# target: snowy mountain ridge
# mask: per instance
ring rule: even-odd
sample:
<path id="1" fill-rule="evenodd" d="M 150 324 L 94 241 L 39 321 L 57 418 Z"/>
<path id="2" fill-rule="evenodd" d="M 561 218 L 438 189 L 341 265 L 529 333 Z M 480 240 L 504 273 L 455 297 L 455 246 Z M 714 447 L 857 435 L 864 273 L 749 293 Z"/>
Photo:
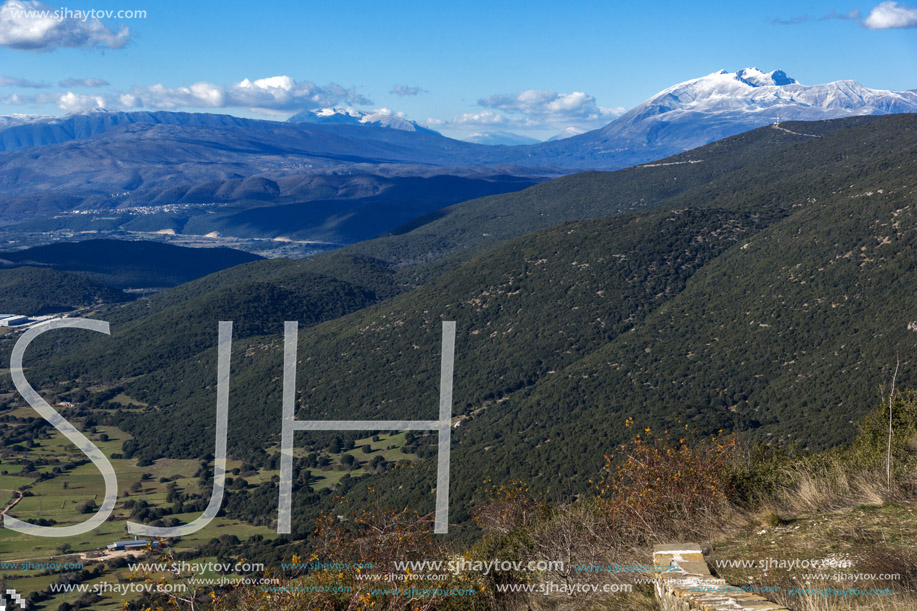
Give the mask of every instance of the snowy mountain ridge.
<path id="1" fill-rule="evenodd" d="M 891 91 L 868 88 L 855 81 L 845 80 L 815 85 L 803 85 L 780 70 L 765 72 L 756 68 L 746 68 L 733 72 L 723 70 L 676 84 L 661 91 L 602 128 L 553 143 L 561 155 L 572 156 L 574 152 L 591 148 L 594 155 L 617 159 L 623 165 L 655 157 L 659 158 L 703 145 L 716 140 L 780 121 L 817 121 L 855 116 L 900 113 L 917 113 L 917 91 Z"/>
<path id="2" fill-rule="evenodd" d="M 330 107 L 314 110 L 305 110 L 289 118 L 288 123 L 314 123 L 364 125 L 372 125 L 411 132 L 432 133 L 436 132 L 408 119 L 403 112 L 398 112 L 385 108 L 368 111 L 361 110 L 350 107 Z"/>

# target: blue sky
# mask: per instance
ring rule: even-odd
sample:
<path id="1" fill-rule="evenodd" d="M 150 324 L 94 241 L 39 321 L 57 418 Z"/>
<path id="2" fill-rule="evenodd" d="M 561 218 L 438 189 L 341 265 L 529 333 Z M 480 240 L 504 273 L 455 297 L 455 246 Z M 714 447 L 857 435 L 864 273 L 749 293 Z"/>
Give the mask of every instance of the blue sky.
<path id="1" fill-rule="evenodd" d="M 0 113 L 58 114 L 86 107 L 180 109 L 282 119 L 303 108 L 339 103 L 367 110 L 387 108 L 452 135 L 502 129 L 544 138 L 567 126 L 595 128 L 667 86 L 724 68 L 731 71 L 752 65 L 767 71 L 779 68 L 806 85 L 850 78 L 875 89 L 917 89 L 917 1 L 856 3 L 776 1 L 768 2 L 499 2 L 302 1 L 250 3 L 157 0 L 68 0 L 63 4 L 0 0 Z M 146 17 L 32 22 L 16 10 L 61 9 L 76 11 L 146 11 Z"/>

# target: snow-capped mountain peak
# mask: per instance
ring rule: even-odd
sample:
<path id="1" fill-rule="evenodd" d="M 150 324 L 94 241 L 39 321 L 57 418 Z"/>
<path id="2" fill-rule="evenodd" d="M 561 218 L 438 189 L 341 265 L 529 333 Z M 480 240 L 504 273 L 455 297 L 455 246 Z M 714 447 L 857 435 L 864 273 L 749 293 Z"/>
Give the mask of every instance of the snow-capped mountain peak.
<path id="1" fill-rule="evenodd" d="M 335 124 L 370 125 L 412 132 L 437 133 L 407 118 L 404 113 L 384 108 L 369 111 L 365 111 L 349 107 L 335 107 L 303 111 L 289 118 L 288 121 L 294 123 L 314 123 Z"/>
<path id="2" fill-rule="evenodd" d="M 780 86 L 796 84 L 796 80 L 790 77 L 782 70 L 776 70 L 766 73 L 756 68 L 745 68 L 735 73 L 735 78 L 740 81 L 753 87 L 770 86 Z"/>
<path id="3" fill-rule="evenodd" d="M 473 133 L 463 139 L 464 141 L 478 144 L 495 145 L 505 145 L 510 146 L 534 144 L 540 142 L 539 140 L 507 131 L 497 130 L 498 131 Z"/>
<path id="4" fill-rule="evenodd" d="M 552 142 L 565 139 L 576 136 L 586 133 L 587 130 L 576 126 L 567 127 L 557 134 L 551 137 L 546 141 Z"/>
<path id="5" fill-rule="evenodd" d="M 744 68 L 735 72 L 721 70 L 673 85 L 659 92 L 600 129 L 543 145 L 558 155 L 574 159 L 588 147 L 594 155 L 608 159 L 608 167 L 619 167 L 646 159 L 656 159 L 698 147 L 713 141 L 749 130 L 783 121 L 817 121 L 855 116 L 900 113 L 917 113 L 917 91 L 892 91 L 870 88 L 849 79 L 814 85 L 801 84 L 782 70 L 763 71 L 757 68 Z"/>
<path id="6" fill-rule="evenodd" d="M 13 114 L 9 115 L 0 116 L 0 129 L 28 123 L 52 119 L 53 117 L 46 115 Z"/>
<path id="7" fill-rule="evenodd" d="M 847 116 L 904 112 L 917 112 L 917 96 L 912 92 L 895 92 L 868 88 L 854 81 L 841 81 L 809 86 L 800 84 L 781 70 L 764 72 L 756 68 L 747 68 L 734 72 L 720 71 L 671 86 L 626 113 L 603 129 L 607 133 L 630 131 L 638 124 L 650 121 L 664 120 L 667 124 L 688 122 L 706 125 L 705 129 L 710 129 L 711 122 L 720 123 L 729 115 L 728 123 L 748 129 L 779 120 L 820 120 Z M 708 141 L 723 136 L 722 132 L 712 131 Z"/>
<path id="8" fill-rule="evenodd" d="M 741 98 L 757 95 L 767 92 L 771 93 L 794 86 L 804 87 L 780 69 L 769 72 L 764 72 L 756 68 L 745 68 L 735 72 L 721 70 L 702 77 L 676 84 L 664 90 L 643 104 L 649 103 L 656 99 L 668 96 L 670 100 L 682 104 L 688 101 L 705 100 L 721 98 Z"/>

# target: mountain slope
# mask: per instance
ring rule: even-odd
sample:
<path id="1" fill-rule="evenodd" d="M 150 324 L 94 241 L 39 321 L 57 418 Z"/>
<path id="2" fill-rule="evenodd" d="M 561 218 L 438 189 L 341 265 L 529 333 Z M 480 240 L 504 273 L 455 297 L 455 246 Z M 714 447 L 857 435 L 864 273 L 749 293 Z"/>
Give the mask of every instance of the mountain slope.
<path id="1" fill-rule="evenodd" d="M 203 235 L 215 231 L 223 235 L 243 237 L 280 237 L 340 244 L 348 244 L 374 238 L 416 218 L 435 212 L 446 206 L 478 197 L 515 191 L 537 183 L 537 180 L 504 176 L 481 177 L 476 179 L 454 176 L 432 176 L 428 177 L 395 177 L 382 182 L 379 192 L 370 196 L 269 205 L 229 207 L 227 211 L 218 210 L 192 216 L 182 227 L 183 233 Z"/>
<path id="2" fill-rule="evenodd" d="M 491 179 L 496 175 L 541 177 L 543 170 L 517 168 L 505 163 L 492 147 L 461 142 L 432 133 L 411 132 L 370 125 L 294 124 L 226 118 L 219 115 L 186 115 L 174 113 L 111 113 L 108 122 L 75 115 L 43 128 L 54 131 L 47 144 L 0 152 L 0 210 L 5 224 L 38 217 L 45 223 L 34 231 L 46 230 L 56 223 L 79 222 L 79 218 L 54 219 L 62 212 L 91 210 L 104 220 L 106 211 L 147 205 L 251 203 L 293 203 L 328 198 L 310 188 L 313 182 L 345 184 L 343 179 L 325 179 L 322 174 L 375 175 L 378 183 L 393 183 L 398 176 L 463 176 L 480 181 L 478 194 L 501 192 L 512 185 Z M 0 131 L 0 136 L 11 130 L 39 129 L 30 123 Z M 346 199 L 343 188 L 334 199 Z M 417 204 L 427 205 L 416 195 Z"/>
<path id="3" fill-rule="evenodd" d="M 78 273 L 102 283 L 119 288 L 142 288 L 174 286 L 240 264 L 261 259 L 259 256 L 227 248 L 188 248 L 152 242 L 140 242 L 95 239 L 78 242 L 57 243 L 15 251 L 0 252 L 0 264 L 7 267 L 26 266 L 38 266 Z"/>
<path id="4" fill-rule="evenodd" d="M 468 259 L 533 231 L 575 220 L 595 218 L 659 206 L 692 190 L 701 189 L 717 178 L 738 175 L 751 164 L 758 163 L 784 149 L 811 140 L 792 133 L 768 128 L 730 138 L 658 164 L 608 173 L 590 172 L 558 179 L 515 193 L 464 202 L 419 221 L 420 227 L 407 226 L 389 236 L 364 242 L 324 255 L 297 262 L 274 260 L 235 267 L 155 295 L 144 304 L 138 303 L 109 315 L 119 324 L 139 320 L 143 329 L 138 335 L 153 339 L 163 332 L 153 323 L 147 328 L 141 319 L 160 310 L 160 303 L 191 312 L 206 311 L 205 299 L 229 286 L 247 287 L 252 282 L 274 283 L 297 282 L 300 275 L 312 273 L 330 277 L 370 290 L 377 298 L 389 298 L 437 276 Z M 870 122 L 872 117 L 805 125 L 798 128 L 828 134 Z M 154 370 L 169 365 L 168 352 L 162 352 L 160 360 L 149 364 Z M 127 372 L 118 370 L 115 359 L 109 377 L 127 376 Z M 98 350 L 108 352 L 108 340 L 95 340 Z M 197 314 L 187 313 L 182 317 L 196 320 Z M 264 314 L 270 316 L 270 307 L 265 303 Z M 702 163 L 687 163 L 696 158 L 704 159 Z M 215 345 L 216 337 L 211 337 L 210 346 Z"/>
<path id="5" fill-rule="evenodd" d="M 407 346 L 413 341 L 435 356 L 437 313 L 460 322 L 455 409 L 468 417 L 454 435 L 455 495 L 469 502 L 482 472 L 498 482 L 520 477 L 557 499 L 585 489 L 607 453 L 632 433 L 622 426 L 627 417 L 658 430 L 686 425 L 699 433 L 737 429 L 752 439 L 814 449 L 849 441 L 857 431 L 852 425 L 877 400 L 876 385 L 890 377 L 897 349 L 902 350 L 901 385 L 914 382 L 911 300 L 917 276 L 911 253 L 917 245 L 914 193 L 916 118 L 896 117 L 787 149 L 730 177 L 671 202 L 664 209 L 563 226 L 530 235 L 473 260 L 427 287 L 381 308 L 315 329 L 302 340 L 301 353 L 311 359 L 302 403 L 311 417 L 332 417 L 343 409 L 338 398 L 356 383 L 343 368 L 371 371 L 371 356 L 390 354 L 402 369 L 386 368 L 400 384 L 361 389 L 361 410 L 347 409 L 355 417 L 422 417 L 436 400 L 436 389 L 407 381 L 408 375 L 436 377 Z M 373 496 L 361 486 L 347 494 L 357 506 Z M 319 345 L 335 337 L 335 360 Z M 395 488 L 402 476 L 368 485 Z M 408 501 L 394 492 L 395 504 Z"/>
<path id="6" fill-rule="evenodd" d="M 436 413 L 440 320 L 458 321 L 454 415 L 464 419 L 452 438 L 453 519 L 463 523 L 483 472 L 496 482 L 522 477 L 555 499 L 584 490 L 606 454 L 631 433 L 621 425 L 629 415 L 642 426 L 688 426 L 701 433 L 736 428 L 755 439 L 822 447 L 853 437 L 850 424 L 874 402 L 874 387 L 885 378 L 896 346 L 902 351 L 901 385 L 913 384 L 909 299 L 917 280 L 912 254 L 917 242 L 913 178 L 917 171 L 917 116 L 903 115 L 864 122 L 794 125 L 794 131 L 824 134 L 756 153 L 753 145 L 716 176 L 695 178 L 693 186 L 641 211 L 554 226 L 499 245 L 439 274 L 422 286 L 324 322 L 309 319 L 300 333 L 297 401 L 300 419 L 427 419 Z M 139 441 L 130 451 L 140 458 L 197 457 L 208 451 L 212 430 L 215 318 L 203 316 L 191 330 L 210 348 L 194 354 L 167 343 L 177 317 L 146 316 L 133 304 L 130 319 L 113 326 L 112 338 L 93 338 L 71 350 L 38 342 L 31 358 L 42 359 L 42 375 L 111 379 L 142 374 L 124 384 L 129 395 L 152 406 L 148 411 L 121 414 L 118 421 Z M 254 325 L 254 334 L 240 333 L 234 351 L 229 452 L 255 465 L 267 465 L 280 431 L 281 316 L 267 307 L 256 314 L 240 312 L 236 324 Z M 391 472 L 370 483 L 392 504 L 430 505 L 431 460 Z M 122 355 L 157 345 L 156 370 L 134 368 Z M 359 503 L 376 495 L 361 481 L 345 483 L 348 502 Z M 681 180 L 684 171 L 701 171 L 702 163 L 653 168 Z M 224 288 L 218 284 L 196 298 L 182 300 L 186 308 L 201 306 Z M 763 128 L 737 141 L 767 143 L 775 128 Z M 564 178 L 570 190 L 578 179 L 590 184 L 594 174 Z M 167 300 L 182 287 L 156 297 Z"/>
<path id="7" fill-rule="evenodd" d="M 164 111 L 154 112 L 141 111 L 133 112 L 110 112 L 102 110 L 92 110 L 82 113 L 76 113 L 60 117 L 24 117 L 18 120 L 0 124 L 0 144 L 0 151 L 10 151 L 21 148 L 45 146 L 93 137 L 119 126 L 135 124 L 152 124 L 194 126 L 267 128 L 271 122 L 243 119 L 223 114 L 168 112 Z"/>
<path id="8" fill-rule="evenodd" d="M 825 122 L 800 124 L 786 123 L 784 129 L 765 128 L 734 136 L 664 160 L 613 172 L 590 172 L 560 178 L 514 193 L 484 198 L 455 205 L 418 219 L 392 234 L 363 244 L 354 245 L 345 250 L 386 260 L 397 266 L 412 265 L 448 256 L 468 257 L 505 240 L 567 221 L 595 218 L 651 207 L 774 154 L 778 151 L 811 140 L 807 134 L 824 135 L 870 123 L 876 117 L 859 117 Z"/>
<path id="9" fill-rule="evenodd" d="M 433 212 L 445 206 L 478 197 L 515 191 L 537 183 L 538 179 L 499 175 L 468 177 L 442 175 L 394 177 L 364 174 L 319 176 L 299 175 L 270 179 L 259 176 L 221 180 L 120 194 L 117 199 L 94 196 L 69 201 L 79 210 L 34 218 L 14 224 L 8 231 L 39 233 L 53 231 L 86 231 L 105 232 L 128 231 L 153 232 L 165 230 L 202 236 L 215 232 L 224 236 L 265 238 L 282 237 L 339 244 L 346 244 L 375 237 L 417 217 Z M 8 201 L 8 211 L 40 212 L 44 206 L 29 196 Z"/>
<path id="10" fill-rule="evenodd" d="M 112 196 L 120 192 L 194 184 L 262 174 L 271 178 L 294 174 L 319 174 L 342 168 L 357 172 L 388 167 L 402 169 L 402 173 L 424 174 L 434 167 L 466 167 L 503 164 L 490 147 L 461 142 L 431 133 L 416 133 L 369 125 L 296 124 L 242 119 L 227 116 L 173 113 L 113 113 L 104 121 L 77 114 L 52 124 L 26 124 L 0 131 L 19 143 L 29 143 L 0 154 L 0 176 L 3 187 L 0 194 L 7 197 L 40 191 L 83 192 Z M 19 136 L 19 131 L 54 131 L 49 138 Z"/>
<path id="11" fill-rule="evenodd" d="M 765 73 L 755 68 L 746 68 L 733 73 L 723 70 L 667 88 L 627 112 L 603 128 L 538 148 L 538 154 L 558 156 L 557 165 L 574 166 L 582 161 L 584 151 L 591 151 L 593 161 L 604 160 L 607 167 L 620 167 L 667 156 L 748 130 L 781 121 L 814 121 L 854 116 L 917 112 L 917 91 L 896 92 L 871 89 L 853 81 L 841 81 L 809 86 L 800 84 L 780 70 Z"/>
<path id="12" fill-rule="evenodd" d="M 605 251 L 609 262 L 645 247 L 655 256 L 677 260 L 686 246 L 677 246 L 684 237 L 676 231 L 673 237 L 675 246 L 667 246 L 659 240 L 661 228 L 675 219 L 684 226 L 684 235 L 689 237 L 687 245 L 699 240 L 697 232 L 707 232 L 716 238 L 716 227 L 730 228 L 721 239 L 727 244 L 746 234 L 751 235 L 775 223 L 793 211 L 795 206 L 805 203 L 807 197 L 829 196 L 842 184 L 846 189 L 852 178 L 861 174 L 863 165 L 873 159 L 865 157 L 868 153 L 884 160 L 901 154 L 899 148 L 911 146 L 903 136 L 914 121 L 913 116 L 882 120 L 780 148 L 762 157 L 751 156 L 751 161 L 742 165 L 740 158 L 732 157 L 737 167 L 711 179 L 705 172 L 696 178 L 694 187 L 659 200 L 669 208 L 698 210 L 688 216 L 666 211 L 619 216 L 596 222 L 608 227 L 607 231 L 589 231 L 589 237 L 582 246 L 575 245 L 584 239 L 577 235 L 576 225 L 566 226 L 522 239 L 520 244 L 531 242 L 533 254 L 543 250 L 570 260 L 559 267 L 550 264 L 546 282 L 552 283 L 539 289 L 537 283 L 529 290 L 533 296 L 545 291 L 561 290 L 563 296 L 571 291 L 581 271 L 588 276 L 594 274 L 617 274 L 614 270 L 605 269 L 609 263 L 582 268 L 576 251 L 588 247 L 599 253 Z M 564 299 L 538 298 L 526 307 L 516 306 L 507 311 L 503 304 L 496 310 L 488 310 L 486 293 L 492 295 L 513 292 L 504 286 L 518 281 L 511 278 L 527 276 L 526 269 L 538 269 L 538 263 L 520 255 L 519 246 L 509 243 L 485 255 L 483 259 L 469 262 L 411 293 L 403 295 L 385 307 L 391 310 L 385 317 L 403 318 L 394 307 L 402 308 L 416 318 L 419 312 L 449 311 L 448 304 L 463 304 L 459 308 L 470 321 L 483 315 L 491 318 L 490 326 L 497 328 L 523 328 L 527 318 L 550 320 L 552 309 Z M 681 292 L 681 288 L 666 288 L 668 281 L 651 278 L 655 270 L 669 269 L 660 263 L 647 263 L 636 266 L 625 274 L 625 279 L 634 276 L 640 282 L 662 282 L 634 303 L 646 313 L 656 309 L 655 300 L 668 295 Z M 466 380 L 476 393 L 500 395 L 516 390 L 516 379 L 529 380 L 533 371 L 528 364 L 509 376 L 509 371 L 504 371 L 495 378 L 506 380 L 494 387 L 493 376 Z M 860 146 L 854 162 L 848 159 L 853 153 L 838 157 L 837 152 L 865 134 L 882 141 L 892 139 L 899 147 L 880 154 Z M 587 291 L 596 301 L 592 308 L 622 307 L 619 300 L 598 295 L 602 283 L 610 284 L 603 291 L 620 290 L 635 280 L 613 280 L 613 275 L 604 280 L 591 280 L 597 283 L 595 291 Z M 516 333 L 502 349 L 508 354 L 525 354 L 526 360 L 536 353 L 530 349 L 513 348 L 512 338 L 529 339 L 528 332 L 521 334 Z M 562 179 L 557 187 L 569 192 L 571 182 L 582 181 L 588 184 L 595 178 L 590 174 Z M 382 315 L 371 308 L 370 313 L 353 316 L 369 318 L 354 326 L 351 332 L 364 333 L 370 320 Z M 711 244 L 696 255 L 702 261 L 719 256 L 716 243 L 706 239 Z M 506 367 L 507 359 L 481 353 L 475 360 L 483 364 L 499 363 L 501 368 Z M 556 192 L 548 188 L 551 182 L 531 190 L 552 204 L 552 197 Z M 672 182 L 686 168 L 700 167 L 704 164 L 690 164 L 670 167 Z M 413 328 L 425 328 L 435 321 L 431 314 L 416 319 Z M 594 340 L 603 345 L 609 340 L 608 332 L 616 336 L 623 330 L 600 332 Z M 568 246 L 549 245 L 554 240 L 567 235 Z M 616 173 L 626 184 L 634 170 Z M 153 337 L 160 333 L 154 325 L 141 335 Z M 582 321 L 576 326 L 580 333 L 591 327 Z M 824 160 L 818 165 L 813 154 L 820 151 Z M 802 197 L 800 193 L 813 189 L 818 195 Z M 329 357 L 321 367 L 337 367 Z M 821 176 L 821 182 L 811 187 L 812 176 Z M 760 132 L 766 137 L 777 130 L 766 128 Z M 346 376 L 335 377 L 329 373 L 327 379 L 339 379 L 343 385 Z M 506 320 L 504 324 L 492 317 L 498 313 Z M 567 326 L 563 318 L 550 324 Z M 331 325 L 347 325 L 346 319 L 341 319 Z M 621 314 L 621 320 L 628 320 L 631 314 Z M 681 270 L 686 263 L 678 263 L 675 271 Z M 565 278 L 561 270 L 567 270 L 572 276 Z M 402 353 L 403 349 L 392 349 L 391 354 Z M 353 372 L 363 371 L 360 367 L 354 367 Z M 313 342 L 310 350 L 319 350 Z M 483 401 L 483 395 L 471 403 Z M 711 202 L 727 202 L 714 206 Z M 593 319 L 593 313 L 587 312 L 589 319 Z M 336 335 L 329 331 L 328 339 Z M 483 319 L 480 325 L 489 326 Z M 602 193 L 600 188 L 592 193 Z"/>
<path id="13" fill-rule="evenodd" d="M 499 131 L 483 132 L 474 133 L 464 138 L 464 141 L 494 146 L 495 145 L 505 145 L 509 146 L 535 144 L 540 142 L 536 139 L 506 131 L 498 130 Z"/>
<path id="14" fill-rule="evenodd" d="M 83 307 L 106 303 L 115 303 L 128 300 L 128 296 L 121 291 L 75 274 L 54 270 L 29 267 L 22 267 L 14 269 L 0 269 L 0 312 L 36 316 L 68 311 Z"/>

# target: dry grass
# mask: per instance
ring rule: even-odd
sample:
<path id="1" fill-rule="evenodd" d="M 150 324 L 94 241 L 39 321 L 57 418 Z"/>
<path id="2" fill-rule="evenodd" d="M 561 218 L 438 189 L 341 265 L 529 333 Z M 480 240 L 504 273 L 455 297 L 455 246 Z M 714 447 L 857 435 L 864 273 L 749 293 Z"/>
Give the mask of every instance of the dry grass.
<path id="1" fill-rule="evenodd" d="M 912 516 L 872 515 L 893 503 L 906 503 L 917 499 L 917 470 L 899 468 L 891 488 L 886 485 L 884 469 L 862 467 L 862 461 L 851 460 L 838 451 L 812 458 L 783 460 L 771 481 L 779 484 L 760 487 L 753 502 L 734 502 L 728 495 L 729 487 L 716 475 L 724 470 L 722 460 L 706 460 L 725 457 L 724 444 L 715 438 L 709 456 L 701 450 L 675 451 L 644 441 L 629 449 L 622 476 L 603 483 L 606 490 L 619 486 L 611 497 L 602 496 L 554 509 L 545 518 L 525 527 L 525 549 L 520 553 L 526 558 L 601 565 L 650 563 L 654 543 L 735 541 L 748 537 L 747 549 L 734 548 L 732 558 L 751 558 L 755 539 L 769 539 L 768 546 L 757 551 L 773 556 L 830 557 L 835 550 L 842 549 L 855 560 L 852 570 L 858 573 L 898 573 L 901 580 L 869 582 L 842 581 L 802 584 L 800 570 L 780 575 L 722 574 L 733 585 L 780 585 L 784 592 L 765 595 L 795 611 L 850 610 L 875 609 L 881 611 L 917 610 L 917 555 L 905 546 L 917 544 L 917 521 Z M 651 587 L 636 587 L 632 595 L 621 597 L 532 597 L 507 601 L 507 609 L 553 610 L 596 609 L 627 611 L 657 608 Z M 592 583 L 634 583 L 634 575 L 602 573 L 573 573 L 540 575 L 542 581 Z M 892 596 L 833 596 L 788 594 L 788 588 L 893 588 Z M 691 486 L 674 489 L 656 478 L 682 470 L 692 474 Z M 914 540 L 902 541 L 904 534 L 886 527 L 896 520 L 913 528 Z M 695 482 L 704 499 L 693 498 Z M 801 535 L 776 537 L 776 532 Z M 637 475 L 626 470 L 639 468 L 643 470 Z M 716 472 L 702 472 L 706 465 Z M 725 494 L 709 494 L 712 489 Z M 652 576 L 638 573 L 637 578 Z"/>
<path id="2" fill-rule="evenodd" d="M 859 505 L 873 505 L 878 506 L 892 502 L 904 500 L 913 496 L 913 481 L 909 478 L 893 484 L 890 490 L 886 485 L 884 475 L 875 470 L 866 472 L 854 471 L 839 458 L 830 458 L 815 464 L 799 461 L 784 468 L 783 479 L 790 481 L 772 494 L 769 501 L 779 507 L 781 511 L 791 514 L 801 514 L 816 511 L 837 510 Z"/>
<path id="3" fill-rule="evenodd" d="M 771 507 L 763 508 L 754 515 L 754 520 L 761 528 L 774 528 L 784 523 L 785 520 L 781 517 L 777 510 Z"/>
<path id="4" fill-rule="evenodd" d="M 917 549 L 917 392 L 894 393 L 892 404 L 879 405 L 861 422 L 856 440 L 850 447 L 797 458 L 772 448 L 758 447 L 745 452 L 731 436 L 716 435 L 698 440 L 679 427 L 682 439 L 636 427 L 630 418 L 624 424 L 636 433 L 631 442 L 614 449 L 615 456 L 606 456 L 607 467 L 595 480 L 595 495 L 570 505 L 545 508 L 515 489 L 495 498 L 494 504 L 483 508 L 477 523 L 494 534 L 484 553 L 490 557 L 514 557 L 529 560 L 564 560 L 569 569 L 534 576 L 543 582 L 596 583 L 631 583 L 653 575 L 570 571 L 570 565 L 650 565 L 653 544 L 695 541 L 707 546 L 708 561 L 799 557 L 805 559 L 850 558 L 853 573 L 897 573 L 901 579 L 864 582 L 825 568 L 764 571 L 752 569 L 711 569 L 733 585 L 779 585 L 783 591 L 766 596 L 796 611 L 877 609 L 891 611 L 917 608 L 917 553 L 909 550 Z M 528 610 L 606 609 L 625 611 L 656 608 L 651 587 L 638 585 L 630 597 L 534 596 L 499 600 L 507 611 Z M 789 594 L 787 589 L 826 587 L 844 589 L 892 588 L 892 596 L 829 596 Z M 820 585 L 812 574 L 830 572 L 832 581 Z M 886 480 L 886 453 L 891 447 L 891 483 Z M 889 447 L 888 430 L 891 417 L 895 435 Z"/>

